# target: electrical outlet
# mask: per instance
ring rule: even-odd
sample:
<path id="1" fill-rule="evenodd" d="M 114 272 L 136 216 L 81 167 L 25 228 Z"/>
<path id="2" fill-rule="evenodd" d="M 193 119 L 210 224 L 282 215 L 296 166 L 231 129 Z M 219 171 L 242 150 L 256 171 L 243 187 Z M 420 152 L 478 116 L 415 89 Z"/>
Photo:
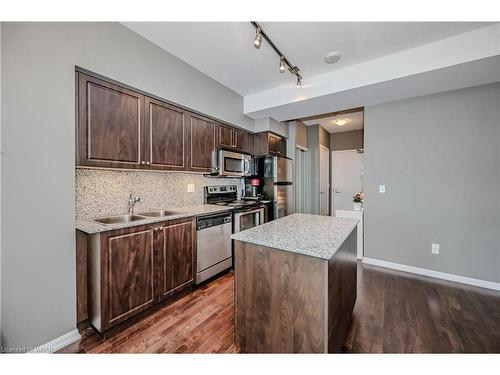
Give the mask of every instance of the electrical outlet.
<path id="1" fill-rule="evenodd" d="M 432 243 L 432 247 L 431 248 L 432 254 L 437 255 L 439 254 L 440 246 L 440 245 L 436 243 Z"/>
<path id="2" fill-rule="evenodd" d="M 386 191 L 385 185 L 379 185 L 379 193 L 385 193 Z"/>
<path id="3" fill-rule="evenodd" d="M 195 185 L 193 184 L 188 184 L 187 187 L 187 192 L 191 192 L 191 193 L 195 191 Z"/>

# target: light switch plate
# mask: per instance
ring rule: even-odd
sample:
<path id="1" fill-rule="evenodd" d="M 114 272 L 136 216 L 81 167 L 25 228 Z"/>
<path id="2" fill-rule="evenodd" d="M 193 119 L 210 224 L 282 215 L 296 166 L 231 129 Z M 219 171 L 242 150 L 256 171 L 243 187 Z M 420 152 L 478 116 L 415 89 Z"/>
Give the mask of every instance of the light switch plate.
<path id="1" fill-rule="evenodd" d="M 432 254 L 437 255 L 439 254 L 440 246 L 440 245 L 436 243 L 432 243 L 431 249 L 432 253 Z"/>
<path id="2" fill-rule="evenodd" d="M 192 191 L 193 193 L 195 189 L 195 185 L 193 184 L 188 184 L 187 187 L 187 191 L 192 193 Z"/>
<path id="3" fill-rule="evenodd" d="M 385 193 L 386 191 L 385 185 L 379 185 L 379 193 Z"/>

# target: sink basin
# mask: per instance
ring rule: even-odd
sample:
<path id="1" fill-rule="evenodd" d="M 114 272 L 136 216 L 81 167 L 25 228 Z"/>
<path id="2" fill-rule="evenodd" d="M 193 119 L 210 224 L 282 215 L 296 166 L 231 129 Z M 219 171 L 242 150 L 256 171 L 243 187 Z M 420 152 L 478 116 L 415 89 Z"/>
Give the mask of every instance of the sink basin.
<path id="1" fill-rule="evenodd" d="M 138 215 L 130 215 L 126 214 L 124 215 L 119 215 L 95 219 L 93 220 L 102 224 L 108 224 L 106 225 L 116 224 L 127 223 L 145 219 L 146 218 Z"/>
<path id="2" fill-rule="evenodd" d="M 153 211 L 140 213 L 140 215 L 148 217 L 162 217 L 175 215 L 179 215 L 186 214 L 186 212 L 173 211 L 169 210 L 155 210 L 157 211 Z"/>

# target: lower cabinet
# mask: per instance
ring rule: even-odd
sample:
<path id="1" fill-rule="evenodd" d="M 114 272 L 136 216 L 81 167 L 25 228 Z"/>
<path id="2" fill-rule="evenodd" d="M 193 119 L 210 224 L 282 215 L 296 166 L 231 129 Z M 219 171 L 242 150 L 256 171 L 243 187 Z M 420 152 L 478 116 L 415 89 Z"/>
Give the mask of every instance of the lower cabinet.
<path id="1" fill-rule="evenodd" d="M 105 331 L 163 300 L 194 284 L 196 257 L 196 233 L 195 218 L 183 219 L 128 228 L 91 235 L 88 242 L 88 271 L 89 319 L 100 332 Z"/>
<path id="2" fill-rule="evenodd" d="M 151 306 L 155 303 L 154 273 L 156 260 L 154 254 L 152 233 L 149 228 L 129 233 L 112 234 L 105 237 L 101 243 L 104 254 L 102 273 L 103 288 L 101 289 L 103 305 L 103 324 L 111 326 L 122 321 Z"/>
<path id="3" fill-rule="evenodd" d="M 172 295 L 176 292 L 183 289 L 187 286 L 193 284 L 196 270 L 194 261 L 195 255 L 195 248 L 196 234 L 194 221 L 189 221 L 168 225 L 158 228 L 161 243 L 160 250 L 160 262 L 159 266 L 160 270 L 158 277 L 160 283 L 159 288 L 159 299 L 162 300 Z"/>

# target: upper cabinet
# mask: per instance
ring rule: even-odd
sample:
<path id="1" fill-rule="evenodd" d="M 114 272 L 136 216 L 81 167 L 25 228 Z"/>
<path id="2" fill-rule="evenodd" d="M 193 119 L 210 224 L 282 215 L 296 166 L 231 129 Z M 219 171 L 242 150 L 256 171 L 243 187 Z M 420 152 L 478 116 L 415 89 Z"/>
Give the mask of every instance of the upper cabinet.
<path id="1" fill-rule="evenodd" d="M 267 155 L 286 156 L 286 138 L 270 132 L 262 132 L 254 135 L 254 146 L 253 152 L 255 156 L 263 155 Z"/>
<path id="2" fill-rule="evenodd" d="M 249 133 L 245 131 L 238 129 L 234 127 L 218 123 L 217 125 L 218 145 L 222 147 L 250 153 L 251 152 L 249 140 Z"/>
<path id="3" fill-rule="evenodd" d="M 217 125 L 218 145 L 223 147 L 230 148 L 234 148 L 235 144 L 234 143 L 234 134 L 233 128 L 219 123 Z"/>
<path id="4" fill-rule="evenodd" d="M 253 147 L 249 133 L 163 101 L 82 73 L 77 72 L 77 145 L 76 166 L 85 166 L 114 168 L 186 171 L 205 173 L 213 173 L 215 164 L 215 154 L 218 146 L 251 153 Z"/>
<path id="5" fill-rule="evenodd" d="M 181 109 L 151 98 L 147 97 L 145 99 L 146 126 L 145 129 L 145 136 L 147 147 L 145 150 L 145 155 L 146 164 L 153 169 L 176 170 L 186 170 L 187 164 L 187 147 L 189 135 L 187 123 L 190 114 Z"/>
<path id="6" fill-rule="evenodd" d="M 251 153 L 251 151 L 249 141 L 250 137 L 248 132 L 238 129 L 234 129 L 234 138 L 235 148 L 242 151 Z"/>
<path id="7" fill-rule="evenodd" d="M 216 148 L 216 125 L 214 121 L 199 115 L 191 114 L 190 117 L 190 125 L 189 155 L 188 170 L 195 172 L 204 172 L 209 173 L 213 172 Z"/>
<path id="8" fill-rule="evenodd" d="M 144 102 L 144 96 L 123 88 L 83 74 L 79 74 L 78 81 L 77 119 L 78 123 L 77 134 L 77 165 L 103 167 L 126 168 L 139 168 L 144 158 L 144 140 L 141 135 L 144 131 L 142 115 Z"/>

